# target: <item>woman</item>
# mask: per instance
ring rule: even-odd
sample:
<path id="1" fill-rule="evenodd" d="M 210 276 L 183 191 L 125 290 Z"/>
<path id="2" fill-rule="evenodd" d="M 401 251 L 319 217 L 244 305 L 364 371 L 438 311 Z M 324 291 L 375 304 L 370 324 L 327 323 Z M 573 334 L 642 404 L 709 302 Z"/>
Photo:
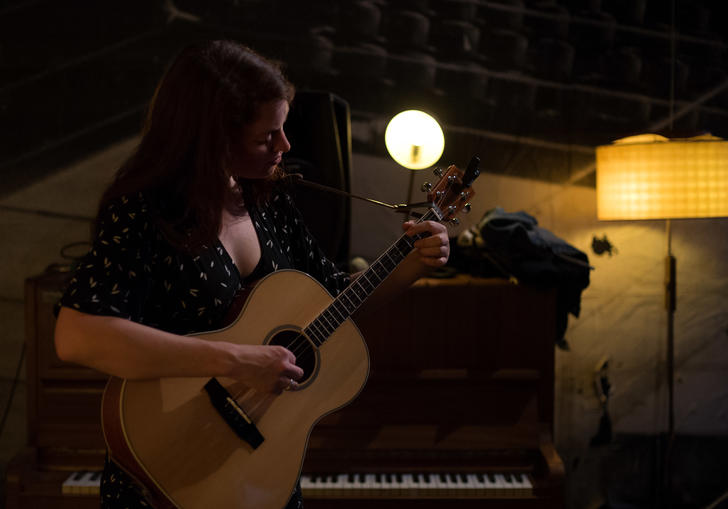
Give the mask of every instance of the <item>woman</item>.
<path id="1" fill-rule="evenodd" d="M 242 45 L 228 41 L 215 41 L 185 49 L 174 61 L 157 88 L 137 150 L 121 168 L 101 199 L 92 248 L 83 260 L 62 299 L 54 338 L 59 357 L 121 378 L 140 379 L 164 377 L 231 377 L 259 391 L 277 394 L 294 386 L 304 373 L 296 364 L 294 353 L 280 346 L 250 345 L 204 341 L 188 335 L 221 327 L 238 290 L 276 269 L 292 268 L 309 273 L 335 295 L 349 284 L 350 276 L 337 270 L 316 245 L 289 196 L 279 189 L 281 155 L 291 148 L 282 128 L 295 92 L 276 65 Z M 407 223 L 403 224 L 407 234 L 429 233 L 375 294 L 376 299 L 413 281 L 429 267 L 443 266 L 449 254 L 447 232 L 440 223 Z M 149 507 L 137 486 L 113 461 L 107 460 L 101 485 L 102 507 Z M 300 490 L 296 490 L 288 507 L 301 507 Z"/>

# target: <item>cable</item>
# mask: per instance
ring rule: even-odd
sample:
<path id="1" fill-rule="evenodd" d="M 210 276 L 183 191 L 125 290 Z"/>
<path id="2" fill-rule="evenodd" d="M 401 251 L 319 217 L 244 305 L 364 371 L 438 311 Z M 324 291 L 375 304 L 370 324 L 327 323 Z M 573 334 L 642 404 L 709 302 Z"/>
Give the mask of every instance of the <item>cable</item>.
<path id="1" fill-rule="evenodd" d="M 717 499 L 712 503 L 705 508 L 706 509 L 716 509 L 719 505 L 722 502 L 728 499 L 728 491 L 724 493 Z"/>
<path id="2" fill-rule="evenodd" d="M 9 397 L 1 420 L 0 421 L 0 438 L 4 430 L 5 426 L 14 397 L 20 375 L 20 371 L 22 366 L 25 355 L 26 349 L 26 343 L 23 341 L 20 357 L 16 368 L 16 372 L 14 377 L 10 391 Z"/>

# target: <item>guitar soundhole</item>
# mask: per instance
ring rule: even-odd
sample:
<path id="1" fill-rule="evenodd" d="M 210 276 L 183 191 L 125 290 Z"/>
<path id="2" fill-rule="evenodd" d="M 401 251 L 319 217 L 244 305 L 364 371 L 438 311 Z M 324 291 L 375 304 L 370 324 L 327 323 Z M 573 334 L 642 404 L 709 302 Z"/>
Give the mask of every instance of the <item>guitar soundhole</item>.
<path id="1" fill-rule="evenodd" d="M 299 387 L 304 386 L 315 373 L 317 369 L 319 355 L 318 351 L 302 331 L 296 330 L 283 330 L 275 334 L 267 344 L 282 346 L 290 350 L 296 356 L 296 365 L 303 369 L 304 374 L 301 380 L 299 380 Z"/>

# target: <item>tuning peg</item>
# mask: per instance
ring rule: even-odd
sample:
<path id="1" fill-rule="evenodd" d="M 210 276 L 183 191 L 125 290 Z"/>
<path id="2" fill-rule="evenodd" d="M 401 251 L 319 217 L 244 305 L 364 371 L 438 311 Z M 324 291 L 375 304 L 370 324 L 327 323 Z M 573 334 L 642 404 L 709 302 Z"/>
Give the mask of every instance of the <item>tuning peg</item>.
<path id="1" fill-rule="evenodd" d="M 457 178 L 457 177 L 453 175 L 449 175 L 447 180 L 449 184 L 451 184 L 455 182 Z"/>
<path id="2" fill-rule="evenodd" d="M 442 198 L 443 194 L 444 194 L 443 191 L 437 191 L 435 197 L 436 195 L 436 199 L 438 199 Z"/>
<path id="3" fill-rule="evenodd" d="M 444 174 L 443 170 L 440 168 L 438 167 L 433 170 L 434 175 L 438 177 L 442 177 Z"/>
<path id="4" fill-rule="evenodd" d="M 431 191 L 433 187 L 431 183 L 429 182 L 424 182 L 421 187 L 421 190 L 424 192 L 429 192 Z"/>
<path id="5" fill-rule="evenodd" d="M 455 214 L 457 210 L 457 208 L 453 205 L 449 205 L 447 209 L 450 214 Z"/>
<path id="6" fill-rule="evenodd" d="M 450 220 L 450 223 L 455 226 L 458 226 L 460 224 L 460 220 L 456 217 Z"/>
<path id="7" fill-rule="evenodd" d="M 465 213 L 470 213 L 472 208 L 470 203 L 466 203 L 463 208 L 463 209 Z"/>

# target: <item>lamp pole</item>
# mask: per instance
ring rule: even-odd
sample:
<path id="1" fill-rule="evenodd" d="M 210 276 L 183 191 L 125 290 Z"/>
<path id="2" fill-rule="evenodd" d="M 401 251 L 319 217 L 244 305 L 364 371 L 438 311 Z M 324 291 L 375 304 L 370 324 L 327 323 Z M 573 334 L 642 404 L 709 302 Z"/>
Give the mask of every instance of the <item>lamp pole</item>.
<path id="1" fill-rule="evenodd" d="M 674 318 L 676 307 L 676 259 L 671 250 L 671 221 L 668 217 L 666 221 L 667 253 L 665 260 L 665 305 L 667 321 L 666 368 L 668 396 L 668 423 L 664 462 L 664 476 L 665 498 L 669 506 L 671 498 L 672 479 L 671 470 L 671 453 L 675 436 L 674 431 Z"/>

